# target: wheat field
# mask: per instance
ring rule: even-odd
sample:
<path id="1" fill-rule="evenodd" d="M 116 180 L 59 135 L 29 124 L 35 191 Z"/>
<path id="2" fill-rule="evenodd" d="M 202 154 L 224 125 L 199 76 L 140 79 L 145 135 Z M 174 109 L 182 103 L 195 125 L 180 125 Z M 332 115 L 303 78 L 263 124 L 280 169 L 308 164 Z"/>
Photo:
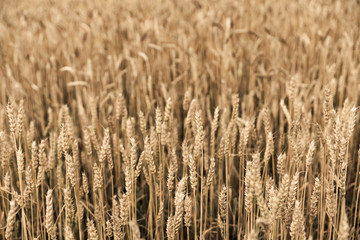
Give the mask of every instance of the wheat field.
<path id="1" fill-rule="evenodd" d="M 359 133 L 360 77 L 360 4 L 354 0 L 252 0 L 182 0 L 154 0 L 150 1 L 132 0 L 110 1 L 82 0 L 2 0 L 0 6 L 0 239 L 81 239 L 132 239 L 206 240 L 211 239 L 290 239 L 294 240 L 313 239 L 360 239 L 360 137 Z"/>

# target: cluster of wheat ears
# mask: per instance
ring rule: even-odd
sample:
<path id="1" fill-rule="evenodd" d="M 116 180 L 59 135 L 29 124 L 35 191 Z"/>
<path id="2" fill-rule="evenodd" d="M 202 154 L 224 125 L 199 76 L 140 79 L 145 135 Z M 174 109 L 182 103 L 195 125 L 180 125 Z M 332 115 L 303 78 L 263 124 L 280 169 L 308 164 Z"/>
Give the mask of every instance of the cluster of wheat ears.
<path id="1" fill-rule="evenodd" d="M 130 1 L 107 1 L 83 0 L 45 1 L 4 0 L 0 8 L 0 239 L 134 239 L 282 239 L 360 239 L 359 121 L 360 85 L 360 8 L 356 1 L 287 0 L 251 1 L 238 0 Z"/>

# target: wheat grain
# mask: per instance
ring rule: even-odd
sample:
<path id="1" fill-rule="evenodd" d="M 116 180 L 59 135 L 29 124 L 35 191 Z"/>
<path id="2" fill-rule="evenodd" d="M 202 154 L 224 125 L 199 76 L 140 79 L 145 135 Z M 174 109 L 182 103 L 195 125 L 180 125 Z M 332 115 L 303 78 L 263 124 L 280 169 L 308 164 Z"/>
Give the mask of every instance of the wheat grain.
<path id="1" fill-rule="evenodd" d="M 48 233 L 51 238 L 52 239 L 56 239 L 56 226 L 54 222 L 54 218 L 53 203 L 53 199 L 52 194 L 53 194 L 51 189 L 49 189 L 46 196 L 46 226 L 45 224 Z"/>
<path id="2" fill-rule="evenodd" d="M 5 237 L 7 239 L 12 239 L 14 229 L 14 225 L 16 220 L 16 211 L 17 213 L 16 204 L 14 200 L 10 202 L 10 211 L 8 213 L 6 226 Z"/>

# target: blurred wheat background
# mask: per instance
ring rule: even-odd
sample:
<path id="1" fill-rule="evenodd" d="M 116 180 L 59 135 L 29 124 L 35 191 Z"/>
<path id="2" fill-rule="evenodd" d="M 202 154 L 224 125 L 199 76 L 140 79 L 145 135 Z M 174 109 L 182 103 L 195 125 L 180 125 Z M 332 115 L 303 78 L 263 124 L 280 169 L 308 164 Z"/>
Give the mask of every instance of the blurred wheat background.
<path id="1" fill-rule="evenodd" d="M 355 1 L 300 0 L 296 1 L 278 0 L 243 0 L 123 1 L 67 0 L 59 1 L 37 0 L 3 0 L 0 5 L 0 239 L 135 239 L 249 239 L 329 239 L 360 239 L 360 163 L 359 159 L 360 51 L 360 5 Z"/>

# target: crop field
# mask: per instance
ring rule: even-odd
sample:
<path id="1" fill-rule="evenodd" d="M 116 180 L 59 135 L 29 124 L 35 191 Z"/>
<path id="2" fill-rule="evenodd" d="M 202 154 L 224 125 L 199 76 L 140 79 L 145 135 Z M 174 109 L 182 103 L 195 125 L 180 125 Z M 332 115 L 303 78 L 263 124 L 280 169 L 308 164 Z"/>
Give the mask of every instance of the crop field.
<path id="1" fill-rule="evenodd" d="M 108 240 L 112 239 L 187 240 L 236 239 L 243 240 L 303 240 L 307 239 L 346 240 L 360 240 L 360 2 L 355 0 L 153 0 L 149 1 L 137 0 L 2 0 L 0 4 L 0 239 L 49 240 Z"/>

